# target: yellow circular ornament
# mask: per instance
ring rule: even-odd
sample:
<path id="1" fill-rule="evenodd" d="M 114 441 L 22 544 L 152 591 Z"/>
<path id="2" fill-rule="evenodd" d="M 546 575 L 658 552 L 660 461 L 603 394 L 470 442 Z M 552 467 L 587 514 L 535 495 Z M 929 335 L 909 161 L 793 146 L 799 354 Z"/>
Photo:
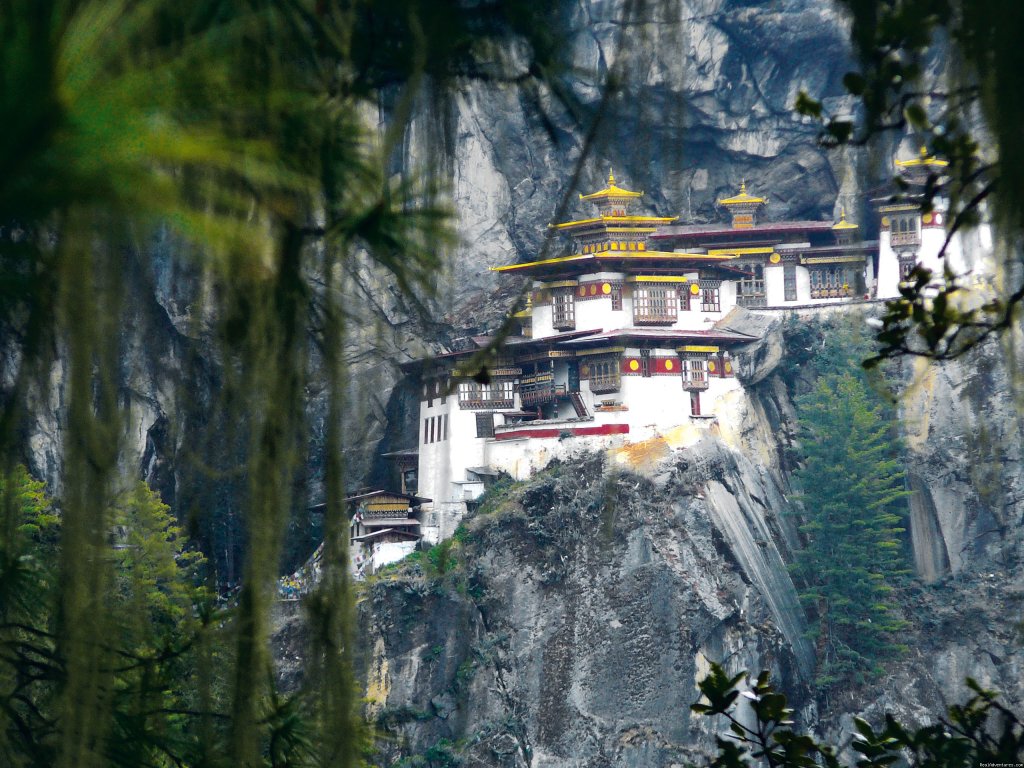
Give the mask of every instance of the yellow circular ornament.
<path id="1" fill-rule="evenodd" d="M 925 224 L 930 224 L 933 219 L 932 213 L 925 213 L 922 217 L 922 222 Z"/>
<path id="2" fill-rule="evenodd" d="M 890 225 L 890 221 L 888 217 L 882 217 L 881 221 L 881 225 L 884 227 L 889 227 Z"/>
<path id="3" fill-rule="evenodd" d="M 714 373 L 717 369 L 716 365 L 714 361 L 709 361 L 707 366 L 709 372 Z"/>
<path id="4" fill-rule="evenodd" d="M 640 366 L 639 362 L 634 359 L 629 361 L 629 369 L 634 372 L 639 370 Z"/>
<path id="5" fill-rule="evenodd" d="M 589 377 L 590 371 L 589 365 L 585 364 L 581 366 L 580 373 L 581 377 Z"/>
<path id="6" fill-rule="evenodd" d="M 700 288 L 698 284 L 696 283 L 692 283 L 690 289 L 690 293 L 694 295 L 696 295 L 700 293 Z"/>
<path id="7" fill-rule="evenodd" d="M 664 364 L 665 370 L 669 371 L 673 370 L 674 366 L 674 364 L 672 360 L 666 360 Z"/>
<path id="8" fill-rule="evenodd" d="M 593 296 L 597 294 L 598 286 L 594 284 L 590 286 L 590 295 Z"/>
<path id="9" fill-rule="evenodd" d="M 777 264 L 781 261 L 781 257 L 779 253 L 775 253 L 773 252 L 769 259 L 772 264 Z"/>
<path id="10" fill-rule="evenodd" d="M 601 288 L 603 294 L 607 295 L 611 293 L 611 285 L 608 283 L 604 283 Z"/>

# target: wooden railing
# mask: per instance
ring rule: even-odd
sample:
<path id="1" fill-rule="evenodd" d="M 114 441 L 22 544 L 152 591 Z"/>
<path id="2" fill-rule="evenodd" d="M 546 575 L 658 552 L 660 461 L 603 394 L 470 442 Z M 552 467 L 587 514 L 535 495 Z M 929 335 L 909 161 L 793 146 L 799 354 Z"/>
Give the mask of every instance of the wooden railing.
<path id="1" fill-rule="evenodd" d="M 555 385 L 552 374 L 540 374 L 524 377 L 520 380 L 519 389 L 520 399 L 524 408 L 554 401 L 557 397 L 566 395 L 566 386 L 563 384 Z"/>
<path id="2" fill-rule="evenodd" d="M 918 246 L 920 242 L 919 232 L 890 232 L 890 246 Z"/>
<path id="3" fill-rule="evenodd" d="M 621 377 L 620 372 L 616 371 L 606 375 L 597 375 L 591 374 L 589 381 L 591 393 L 605 393 L 618 391 L 621 387 Z"/>

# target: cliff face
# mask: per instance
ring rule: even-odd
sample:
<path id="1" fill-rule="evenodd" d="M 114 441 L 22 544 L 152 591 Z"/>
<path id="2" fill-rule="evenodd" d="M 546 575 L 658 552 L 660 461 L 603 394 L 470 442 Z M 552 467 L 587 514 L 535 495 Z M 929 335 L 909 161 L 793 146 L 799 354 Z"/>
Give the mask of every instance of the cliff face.
<path id="1" fill-rule="evenodd" d="M 839 741 L 850 735 L 853 713 L 877 720 L 890 711 L 910 723 L 923 723 L 963 697 L 966 675 L 1004 692 L 1012 708 L 1024 703 L 1024 659 L 1017 626 L 1024 609 L 1024 576 L 1021 569 L 1022 525 L 1020 443 L 1008 363 L 999 347 L 984 348 L 966 360 L 917 370 L 901 403 L 911 488 L 908 541 L 918 572 L 901 593 L 909 652 L 888 662 L 886 676 L 871 686 L 822 697 L 810 687 L 814 653 L 804 636 L 805 620 L 785 563 L 799 542 L 788 494 L 796 432 L 793 399 L 814 378 L 806 360 L 832 327 L 811 317 L 774 324 L 763 342 L 741 356 L 737 366 L 749 384 L 745 395 L 702 440 L 679 450 L 659 441 L 566 463 L 514 489 L 504 501 L 487 503 L 450 554 L 457 567 L 443 575 L 426 560 L 401 566 L 370 585 L 362 607 L 364 664 L 370 715 L 392 739 L 382 743 L 381 764 L 400 756 L 452 754 L 480 765 L 591 766 L 672 766 L 713 752 L 716 724 L 688 713 L 710 658 L 734 671 L 770 669 L 797 707 L 802 726 Z M 977 464 L 978 450 L 986 451 L 987 463 Z M 957 560 L 932 556 L 959 551 Z"/>
<path id="2" fill-rule="evenodd" d="M 815 130 L 792 113 L 792 102 L 801 87 L 826 96 L 829 107 L 840 108 L 841 76 L 849 68 L 846 32 L 838 14 L 816 0 L 783 0 L 769 4 L 724 0 L 644 3 L 642 14 L 625 22 L 626 0 L 565 1 L 561 31 L 579 68 L 564 80 L 581 105 L 582 121 L 571 122 L 548 92 L 532 100 L 523 91 L 488 83 L 467 83 L 447 99 L 422 98 L 399 165 L 411 170 L 426 162 L 451 180 L 450 193 L 461 239 L 427 304 L 435 321 L 424 318 L 379 270 L 355 263 L 349 274 L 347 309 L 354 314 L 345 350 L 353 389 L 345 431 L 350 485 L 384 481 L 384 471 L 374 458 L 381 449 L 408 447 L 402 398 L 389 396 L 401 376 L 398 363 L 434 351 L 438 341 L 499 324 L 519 286 L 509 279 L 500 285 L 487 267 L 538 255 L 545 247 L 546 225 L 557 217 L 589 213 L 574 194 L 598 188 L 611 167 L 629 187 L 647 190 L 650 210 L 692 221 L 715 220 L 714 201 L 746 178 L 752 188 L 770 195 L 773 218 L 833 216 L 838 195 L 852 213 L 856 190 L 866 177 L 858 157 L 825 152 L 814 144 Z M 126 262 L 125 328 L 118 384 L 125 415 L 124 470 L 154 485 L 183 519 L 199 510 L 216 521 L 218 540 L 211 543 L 226 581 L 239 576 L 234 558 L 221 555 L 241 548 L 242 481 L 211 481 L 211 477 L 231 478 L 245 435 L 231 436 L 235 424 L 211 424 L 224 384 L 224 363 L 208 341 L 212 322 L 203 300 L 212 286 L 198 273 L 187 245 L 163 233 L 138 245 Z M 60 363 L 51 371 L 52 397 L 36 403 L 24 429 L 26 460 L 33 472 L 58 489 L 65 378 Z M 311 432 L 307 469 L 317 501 L 325 408 L 323 391 L 314 384 L 307 393 Z M 600 84 L 605 73 L 622 62 L 623 92 L 602 106 Z M 592 144 L 582 138 L 590 114 L 602 109 L 605 116 Z M 13 362 L 4 354 L 0 383 L 10 385 Z M 581 157 L 580 175 L 573 186 L 572 175 Z"/>
<path id="3" fill-rule="evenodd" d="M 498 285 L 486 268 L 543 252 L 548 222 L 591 213 L 575 196 L 601 188 L 611 166 L 622 184 L 649 193 L 643 202 L 659 215 L 678 215 L 686 222 L 719 220 L 715 200 L 735 193 L 742 178 L 759 194 L 770 196 L 770 218 L 826 218 L 837 214 L 840 203 L 852 214 L 859 206 L 858 189 L 871 183 L 868 165 L 856 153 L 828 153 L 815 144 L 816 129 L 792 111 L 799 90 L 824 95 L 829 110 L 844 111 L 842 75 L 852 67 L 844 22 L 830 4 L 810 0 L 752 3 L 741 0 L 690 0 L 642 3 L 638 17 L 625 21 L 632 4 L 617 0 L 565 3 L 565 37 L 581 70 L 566 82 L 586 114 L 603 110 L 604 117 L 591 144 L 582 137 L 587 124 L 572 124 L 546 94 L 540 101 L 554 125 L 549 133 L 538 119 L 536 105 L 516 92 L 480 84 L 466 87 L 442 106 L 431 101 L 410 133 L 409 158 L 424 156 L 428 142 L 451 148 L 452 195 L 461 237 L 447 274 L 439 279 L 438 311 L 454 325 L 484 327 L 498 321 L 504 308 L 487 299 Z M 603 104 L 599 84 L 605 73 L 621 64 L 622 93 Z M 578 179 L 571 175 L 583 158 Z"/>

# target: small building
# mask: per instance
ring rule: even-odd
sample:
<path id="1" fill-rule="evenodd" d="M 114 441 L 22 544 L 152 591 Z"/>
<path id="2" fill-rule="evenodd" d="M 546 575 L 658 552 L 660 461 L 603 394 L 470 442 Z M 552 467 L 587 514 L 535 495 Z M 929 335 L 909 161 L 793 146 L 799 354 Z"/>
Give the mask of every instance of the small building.
<path id="1" fill-rule="evenodd" d="M 956 276 L 966 275 L 970 270 L 959 235 L 954 234 L 947 240 L 949 200 L 944 190 L 948 181 L 946 171 L 948 162 L 930 155 L 924 146 L 916 157 L 894 161 L 899 181 L 875 192 L 872 201 L 880 217 L 880 236 L 878 254 L 878 279 L 876 295 L 880 300 L 900 297 L 900 287 L 917 265 L 927 269 L 933 274 L 928 288 L 937 289 L 944 285 L 946 266 Z M 930 212 L 921 211 L 926 189 L 930 185 L 935 191 Z"/>
<path id="2" fill-rule="evenodd" d="M 402 559 L 414 551 L 418 542 L 423 538 L 420 529 L 419 511 L 422 505 L 432 500 L 409 494 L 377 490 L 348 497 L 346 501 L 350 515 L 350 553 L 355 574 L 359 578 L 374 572 L 384 566 Z"/>

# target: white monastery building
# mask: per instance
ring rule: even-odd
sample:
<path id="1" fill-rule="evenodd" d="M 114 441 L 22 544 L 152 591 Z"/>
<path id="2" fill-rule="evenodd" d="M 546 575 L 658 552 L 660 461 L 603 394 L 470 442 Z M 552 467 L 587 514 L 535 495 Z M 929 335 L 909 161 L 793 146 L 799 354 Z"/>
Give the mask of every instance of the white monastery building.
<path id="1" fill-rule="evenodd" d="M 736 195 L 718 201 L 730 221 L 719 225 L 680 225 L 672 218 L 651 216 L 637 209 L 643 194 L 620 187 L 611 173 L 606 188 L 580 198 L 594 206 L 593 217 L 550 225 L 567 240 L 564 255 L 495 268 L 498 273 L 524 275 L 533 282 L 526 309 L 515 314 L 513 332 L 496 345 L 493 336 L 477 336 L 466 341 L 463 348 L 409 366 L 421 382 L 417 449 L 391 453 L 402 469 L 402 493 L 353 496 L 353 558 L 375 569 L 405 555 L 420 538 L 432 544 L 450 536 L 467 510 L 498 475 L 524 479 L 553 459 L 581 449 L 601 449 L 641 442 L 686 424 L 704 430 L 741 387 L 733 372 L 732 351 L 757 339 L 733 328 L 729 313 L 737 306 L 755 312 L 898 297 L 900 281 L 919 263 L 942 275 L 938 254 L 945 241 L 946 200 L 923 216 L 917 198 L 873 200 L 881 219 L 880 241 L 863 242 L 843 211 L 838 221 L 762 221 L 769 200 L 749 193 L 744 182 Z M 914 190 L 946 163 L 923 154 L 896 165 Z M 953 242 L 948 254 L 958 268 L 959 245 Z"/>

